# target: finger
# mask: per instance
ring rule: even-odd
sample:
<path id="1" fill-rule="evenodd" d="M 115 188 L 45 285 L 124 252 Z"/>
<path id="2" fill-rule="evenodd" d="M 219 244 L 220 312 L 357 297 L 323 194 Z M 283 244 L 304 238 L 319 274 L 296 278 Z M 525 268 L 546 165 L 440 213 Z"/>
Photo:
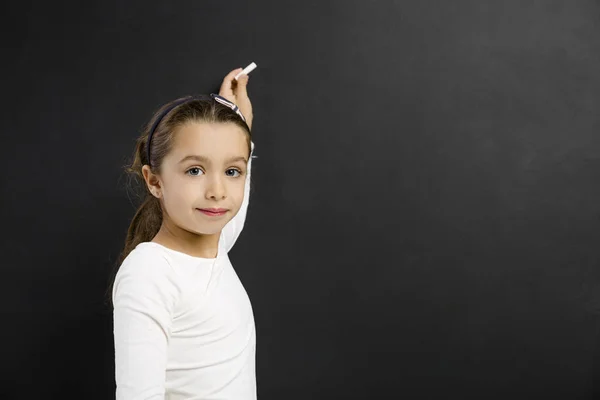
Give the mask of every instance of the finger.
<path id="1" fill-rule="evenodd" d="M 234 93 L 237 98 L 244 98 L 244 99 L 248 97 L 247 91 L 247 87 L 249 79 L 249 76 L 244 74 L 239 77 L 238 76 L 236 89 Z"/>
<path id="2" fill-rule="evenodd" d="M 229 97 L 233 96 L 233 84 L 235 76 L 241 71 L 243 70 L 242 68 L 238 68 L 229 72 L 224 78 L 221 85 L 220 89 L 219 94 L 226 98 Z"/>

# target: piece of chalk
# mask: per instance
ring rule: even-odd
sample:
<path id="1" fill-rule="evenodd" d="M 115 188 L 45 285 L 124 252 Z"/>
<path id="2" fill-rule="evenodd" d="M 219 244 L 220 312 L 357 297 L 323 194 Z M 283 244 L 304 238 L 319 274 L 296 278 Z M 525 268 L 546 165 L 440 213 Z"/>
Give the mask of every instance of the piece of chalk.
<path id="1" fill-rule="evenodd" d="M 250 64 L 239 73 L 235 76 L 236 81 L 241 75 L 247 75 L 257 67 L 257 65 L 253 62 Z"/>

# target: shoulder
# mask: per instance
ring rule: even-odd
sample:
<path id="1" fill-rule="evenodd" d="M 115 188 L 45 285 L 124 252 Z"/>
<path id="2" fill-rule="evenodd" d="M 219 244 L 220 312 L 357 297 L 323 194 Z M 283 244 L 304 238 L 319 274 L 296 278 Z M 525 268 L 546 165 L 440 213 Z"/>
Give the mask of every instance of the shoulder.
<path id="1" fill-rule="evenodd" d="M 123 261 L 119 269 L 118 274 L 130 274 L 148 276 L 159 275 L 169 275 L 173 274 L 173 268 L 166 255 L 160 248 L 152 245 L 152 243 L 145 242 L 138 245 Z"/>
<path id="2" fill-rule="evenodd" d="M 126 327 L 142 323 L 144 327 L 148 327 L 147 316 L 159 323 L 163 328 L 168 326 L 182 294 L 182 281 L 174 272 L 171 264 L 159 248 L 148 243 L 142 243 L 127 256 L 120 267 L 115 278 L 112 295 L 115 321 L 119 321 L 121 329 L 130 329 Z"/>
<path id="3" fill-rule="evenodd" d="M 181 281 L 176 274 L 170 261 L 166 255 L 160 248 L 149 243 L 141 243 L 126 257 L 119 268 L 115 278 L 113 292 L 113 296 L 123 294 L 159 292 L 172 296 L 177 296 L 182 290 Z"/>

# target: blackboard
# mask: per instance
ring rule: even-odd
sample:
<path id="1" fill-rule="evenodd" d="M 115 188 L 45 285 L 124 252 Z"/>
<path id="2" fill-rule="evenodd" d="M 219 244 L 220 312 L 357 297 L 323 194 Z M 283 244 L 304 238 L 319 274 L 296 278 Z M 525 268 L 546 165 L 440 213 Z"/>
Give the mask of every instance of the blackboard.
<path id="1" fill-rule="evenodd" d="M 591 399 L 599 396 L 600 210 L 600 3 L 596 1 L 355 1 L 289 2 L 257 0 L 251 2 L 159 1 L 54 3 L 37 1 L 8 5 L 4 55 L 2 191 L 3 263 L 2 398 L 64 398 L 107 399 L 114 395 L 112 319 L 103 297 L 135 205 L 124 171 L 141 128 L 160 105 L 182 95 L 214 92 L 227 72 L 255 61 L 259 67 L 250 74 L 249 90 L 255 112 L 253 132 L 257 158 L 253 168 L 253 189 L 247 225 L 230 256 L 253 304 L 257 329 L 257 374 L 259 399 L 482 399 Z"/>

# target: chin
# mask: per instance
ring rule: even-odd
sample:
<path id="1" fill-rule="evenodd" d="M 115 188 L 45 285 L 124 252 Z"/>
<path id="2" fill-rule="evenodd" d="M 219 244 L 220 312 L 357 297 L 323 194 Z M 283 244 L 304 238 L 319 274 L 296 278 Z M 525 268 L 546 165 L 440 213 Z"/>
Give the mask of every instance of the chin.
<path id="1" fill-rule="evenodd" d="M 212 235 L 219 234 L 225 226 L 221 224 L 213 224 L 215 225 L 208 226 L 194 227 L 190 227 L 188 230 L 198 235 Z"/>

